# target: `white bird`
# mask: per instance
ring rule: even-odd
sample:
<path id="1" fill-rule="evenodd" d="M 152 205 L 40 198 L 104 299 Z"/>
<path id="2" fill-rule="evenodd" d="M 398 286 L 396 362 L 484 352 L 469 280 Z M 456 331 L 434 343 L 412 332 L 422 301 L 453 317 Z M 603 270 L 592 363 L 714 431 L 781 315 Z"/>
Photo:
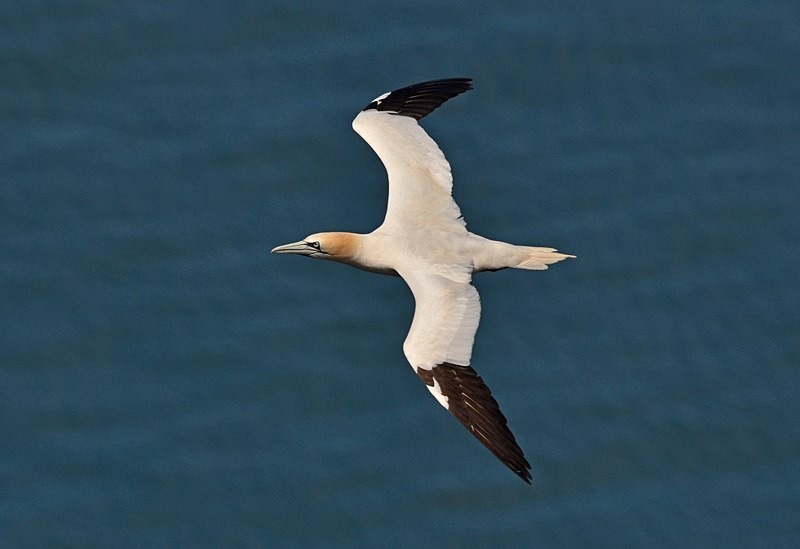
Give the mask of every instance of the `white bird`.
<path id="1" fill-rule="evenodd" d="M 386 168 L 389 183 L 388 204 L 384 222 L 370 234 L 327 232 L 312 234 L 300 241 L 273 248 L 272 253 L 288 253 L 341 262 L 367 271 L 403 277 L 416 301 L 415 313 L 403 349 L 410 364 L 439 403 L 450 412 L 501 461 L 528 484 L 532 481 L 530 466 L 489 389 L 469 364 L 481 310 L 478 292 L 471 283 L 472 273 L 510 268 L 544 270 L 548 265 L 574 256 L 559 253 L 553 248 L 521 246 L 490 240 L 468 231 L 458 206 L 452 198 L 452 179 L 450 165 L 437 145 L 417 122 L 452 97 L 472 89 L 471 78 L 451 78 L 423 82 L 380 95 L 363 109 L 353 121 L 352 127 L 374 150 Z"/>

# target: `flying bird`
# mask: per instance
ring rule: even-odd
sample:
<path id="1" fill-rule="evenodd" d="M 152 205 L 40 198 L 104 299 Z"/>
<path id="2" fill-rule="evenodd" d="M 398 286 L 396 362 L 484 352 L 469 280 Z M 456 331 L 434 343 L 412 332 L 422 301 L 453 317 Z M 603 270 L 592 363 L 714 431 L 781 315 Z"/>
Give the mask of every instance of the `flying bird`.
<path id="1" fill-rule="evenodd" d="M 383 223 L 371 233 L 324 232 L 312 234 L 299 241 L 274 248 L 271 253 L 294 254 L 344 263 L 371 272 L 402 277 L 415 297 L 413 321 L 403 346 L 405 356 L 432 395 L 503 463 L 526 482 L 531 483 L 531 468 L 488 387 L 471 366 L 471 355 L 481 309 L 478 291 L 471 283 L 473 273 L 509 268 L 543 270 L 549 265 L 574 256 L 560 253 L 553 248 L 522 246 L 491 240 L 468 231 L 460 209 L 452 197 L 452 178 L 450 165 L 440 149 L 417 122 L 449 99 L 472 89 L 472 80 L 468 78 L 450 78 L 423 82 L 382 94 L 367 105 L 354 119 L 352 127 L 373 149 L 387 169 L 389 188 L 387 209 Z"/>

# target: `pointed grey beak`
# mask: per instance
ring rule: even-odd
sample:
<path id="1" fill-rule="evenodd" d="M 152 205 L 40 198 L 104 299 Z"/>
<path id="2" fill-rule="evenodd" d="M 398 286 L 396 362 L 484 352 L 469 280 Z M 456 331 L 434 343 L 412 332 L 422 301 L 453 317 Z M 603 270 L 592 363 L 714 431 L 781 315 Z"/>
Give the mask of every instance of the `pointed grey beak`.
<path id="1" fill-rule="evenodd" d="M 271 250 L 271 253 L 282 254 L 293 254 L 310 255 L 318 251 L 318 250 L 314 248 L 304 241 L 300 241 L 292 243 L 286 244 L 276 247 Z"/>

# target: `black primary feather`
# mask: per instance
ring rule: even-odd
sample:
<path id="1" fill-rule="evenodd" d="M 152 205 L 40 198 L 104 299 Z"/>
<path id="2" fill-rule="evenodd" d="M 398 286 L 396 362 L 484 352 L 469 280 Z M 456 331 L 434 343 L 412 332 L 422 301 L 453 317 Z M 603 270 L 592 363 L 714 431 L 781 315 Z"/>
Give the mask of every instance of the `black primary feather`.
<path id="1" fill-rule="evenodd" d="M 412 85 L 392 91 L 385 97 L 373 101 L 363 109 L 363 111 L 372 110 L 384 111 L 403 116 L 407 116 L 419 120 L 434 110 L 449 99 L 467 91 L 473 89 L 471 78 L 448 78 L 428 81 Z"/>

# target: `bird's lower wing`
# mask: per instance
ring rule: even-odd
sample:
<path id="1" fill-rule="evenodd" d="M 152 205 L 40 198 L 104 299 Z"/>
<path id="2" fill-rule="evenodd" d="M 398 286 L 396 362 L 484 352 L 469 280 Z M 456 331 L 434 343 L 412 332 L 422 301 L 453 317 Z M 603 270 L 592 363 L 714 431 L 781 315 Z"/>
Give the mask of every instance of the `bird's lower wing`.
<path id="1" fill-rule="evenodd" d="M 486 384 L 470 365 L 472 347 L 480 316 L 480 303 L 477 290 L 470 283 L 470 275 L 464 271 L 442 274 L 414 271 L 400 271 L 400 275 L 405 279 L 415 296 L 416 304 L 413 322 L 404 345 L 404 352 L 415 371 L 424 382 L 433 396 L 449 411 L 483 444 L 499 459 L 526 482 L 531 482 L 530 465 L 507 425 L 507 421 Z"/>

